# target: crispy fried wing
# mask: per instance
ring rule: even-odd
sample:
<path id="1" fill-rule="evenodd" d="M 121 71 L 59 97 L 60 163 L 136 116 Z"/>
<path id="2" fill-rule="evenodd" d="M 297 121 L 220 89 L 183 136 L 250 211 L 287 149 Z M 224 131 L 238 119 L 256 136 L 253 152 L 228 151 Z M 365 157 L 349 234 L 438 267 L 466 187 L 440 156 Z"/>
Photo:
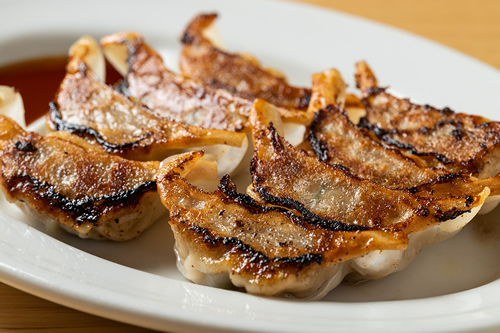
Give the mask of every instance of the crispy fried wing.
<path id="1" fill-rule="evenodd" d="M 67 67 L 67 73 L 60 87 L 55 100 L 51 105 L 48 121 L 49 128 L 58 131 L 63 130 L 77 134 L 99 144 L 110 153 L 136 160 L 160 160 L 171 154 L 173 149 L 214 145 L 227 145 L 235 147 L 239 147 L 243 150 L 242 157 L 246 148 L 246 134 L 214 129 L 204 129 L 197 127 L 178 123 L 159 116 L 152 110 L 131 101 L 126 97 L 100 81 L 89 67 L 85 61 L 86 55 L 90 52 L 88 38 L 85 43 L 80 40 L 72 48 L 71 57 Z"/>
<path id="2" fill-rule="evenodd" d="M 342 167 L 329 165 L 320 161 L 315 157 L 294 148 L 277 133 L 269 119 L 276 120 L 276 117 L 271 117 L 274 107 L 262 100 L 255 100 L 250 119 L 252 124 L 255 150 L 251 165 L 251 170 L 253 182 L 251 192 L 254 197 L 268 203 L 287 207 L 301 211 L 309 211 L 325 219 L 374 228 L 402 228 L 408 233 L 423 229 L 434 223 L 454 218 L 469 212 L 475 207 L 480 207 L 484 199 L 482 194 L 477 192 L 475 196 L 467 196 L 450 199 L 435 199 L 416 196 L 407 191 L 390 189 L 369 181 L 351 175 Z"/>
<path id="3" fill-rule="evenodd" d="M 373 73 L 366 63 L 362 62 L 357 64 L 356 73 L 357 84 L 362 92 L 367 114 L 361 121 L 360 125 L 369 129 L 387 144 L 409 153 L 417 155 L 426 160 L 428 166 L 443 167 L 452 172 L 462 172 L 480 178 L 492 177 L 500 171 L 500 123 L 490 121 L 482 117 L 456 113 L 447 108 L 440 110 L 426 105 L 422 106 L 411 103 L 406 99 L 399 99 L 386 92 L 384 88 L 380 88 Z"/>
<path id="4" fill-rule="evenodd" d="M 238 54 L 230 53 L 218 49 L 204 34 L 217 18 L 217 14 L 203 14 L 194 18 L 187 27 L 182 38 L 183 47 L 180 59 L 180 69 L 185 76 L 199 79 L 209 85 L 228 90 L 234 94 L 251 101 L 255 98 L 261 98 L 275 105 L 289 109 L 307 110 L 311 93 L 309 89 L 290 86 L 283 75 L 274 70 L 264 68 L 256 59 Z"/>
<path id="5" fill-rule="evenodd" d="M 58 221 L 65 229 L 76 233 L 83 237 L 104 238 L 115 240 L 127 240 L 135 238 L 153 223 L 158 217 L 166 212 L 159 199 L 156 188 L 155 175 L 160 162 L 143 162 L 131 161 L 104 153 L 100 148 L 87 143 L 80 145 L 76 143 L 84 140 L 71 134 L 44 137 L 35 133 L 28 133 L 7 117 L 0 116 L 0 185 L 8 200 L 17 204 L 28 212 L 35 213 L 39 219 L 50 223 L 51 219 Z"/>
<path id="6" fill-rule="evenodd" d="M 248 127 L 248 116 L 252 105 L 251 101 L 235 96 L 226 90 L 213 88 L 197 81 L 175 74 L 166 68 L 160 55 L 144 42 L 143 37 L 137 33 L 118 33 L 101 38 L 101 43 L 106 57 L 125 78 L 119 86 L 122 92 L 139 100 L 158 114 L 171 120 L 201 127 L 237 131 Z"/>
<path id="7" fill-rule="evenodd" d="M 352 268 L 363 270 L 363 255 L 387 249 L 397 250 L 406 248 L 407 238 L 401 233 L 394 233 L 381 230 L 365 230 L 356 226 L 340 225 L 335 229 L 304 217 L 294 215 L 291 211 L 278 207 L 268 207 L 259 205 L 246 195 L 238 193 L 228 177 L 222 179 L 219 190 L 209 193 L 202 191 L 187 183 L 183 177 L 202 156 L 202 152 L 192 152 L 183 155 L 163 165 L 157 176 L 159 192 L 163 203 L 170 211 L 170 222 L 176 241 L 176 249 L 179 259 L 179 268 L 187 278 L 197 283 L 224 287 L 229 281 L 236 286 L 245 288 L 247 292 L 263 295 L 281 295 L 288 293 L 298 297 L 320 297 L 337 285 Z"/>

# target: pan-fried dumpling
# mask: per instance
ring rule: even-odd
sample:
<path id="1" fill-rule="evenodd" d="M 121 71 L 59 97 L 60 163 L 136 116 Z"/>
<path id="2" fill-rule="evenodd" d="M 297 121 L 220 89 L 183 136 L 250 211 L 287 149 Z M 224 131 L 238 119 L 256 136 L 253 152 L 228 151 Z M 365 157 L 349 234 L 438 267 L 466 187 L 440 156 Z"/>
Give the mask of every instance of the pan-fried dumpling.
<path id="1" fill-rule="evenodd" d="M 313 75 L 313 93 L 308 112 L 316 112 L 314 120 L 311 125 L 308 137 L 311 147 L 320 160 L 336 165 L 340 165 L 352 174 L 391 188 L 410 188 L 435 181 L 439 181 L 451 173 L 443 169 L 421 167 L 414 159 L 404 155 L 396 149 L 385 147 L 376 141 L 368 130 L 358 127 L 351 122 L 345 109 L 345 84 L 338 70 L 333 69 Z"/>
<path id="2" fill-rule="evenodd" d="M 453 173 L 444 169 L 424 167 L 425 163 L 417 156 L 405 155 L 395 148 L 381 145 L 370 131 L 355 125 L 351 122 L 345 109 L 345 84 L 339 72 L 335 70 L 329 70 L 324 72 L 313 75 L 313 92 L 309 112 L 313 112 L 314 107 L 319 109 L 310 128 L 308 139 L 312 148 L 320 160 L 346 168 L 352 174 L 390 188 L 406 189 L 427 197 L 441 198 L 478 193 L 485 187 L 489 187 L 491 192 L 480 213 L 488 212 L 500 199 L 498 188 L 498 177 L 481 180 L 476 180 L 460 173 Z"/>
<path id="3" fill-rule="evenodd" d="M 372 71 L 365 62 L 359 62 L 356 67 L 356 77 L 357 85 L 361 90 L 366 108 L 366 116 L 361 119 L 360 125 L 372 131 L 386 144 L 406 152 L 420 156 L 430 167 L 442 167 L 452 172 L 463 173 L 479 178 L 494 177 L 500 170 L 500 123 L 489 120 L 483 117 L 454 112 L 448 108 L 441 110 L 426 105 L 422 106 L 414 104 L 406 99 L 400 99 L 389 94 L 384 88 L 380 88 Z"/>
<path id="4" fill-rule="evenodd" d="M 194 79 L 175 74 L 166 68 L 159 54 L 143 41 L 141 34 L 129 32 L 110 35 L 102 38 L 101 43 L 106 57 L 125 78 L 117 87 L 123 93 L 136 99 L 163 117 L 180 122 L 205 128 L 210 128 L 249 132 L 248 118 L 253 99 L 246 99 L 239 97 L 228 90 L 217 88 Z M 311 115 L 301 111 L 278 108 L 285 124 L 286 138 L 296 145 L 302 142 L 305 129 L 303 125 L 309 125 L 312 119 Z"/>
<path id="5" fill-rule="evenodd" d="M 166 212 L 159 199 L 156 187 L 155 175 L 159 166 L 159 162 L 138 162 L 107 154 L 100 146 L 95 146 L 76 136 L 68 133 L 44 136 L 31 132 L 26 132 L 18 125 L 7 117 L 0 116 L 0 185 L 8 201 L 15 203 L 26 212 L 49 224 L 55 220 L 65 229 L 84 238 L 105 238 L 121 241 L 136 238 L 160 216 Z"/>
<path id="6" fill-rule="evenodd" d="M 70 60 L 67 67 L 67 73 L 54 100 L 51 104 L 48 119 L 50 129 L 58 131 L 64 130 L 84 137 L 91 142 L 99 144 L 109 153 L 136 160 L 161 160 L 168 156 L 187 148 L 207 146 L 212 146 L 213 153 L 220 158 L 227 155 L 226 161 L 230 164 L 221 165 L 223 171 L 228 174 L 235 169 L 245 154 L 247 147 L 246 134 L 214 129 L 206 129 L 178 123 L 159 116 L 154 111 L 135 103 L 110 87 L 106 86 L 95 74 L 86 59 L 95 57 L 95 53 L 102 55 L 96 42 L 88 37 L 84 37 L 73 45 L 70 52 Z M 228 146 L 233 147 L 224 150 L 222 146 Z"/>
<path id="7" fill-rule="evenodd" d="M 319 299 L 339 283 L 345 275 L 354 269 L 368 273 L 376 264 L 376 259 L 370 264 L 363 255 L 375 255 L 382 250 L 401 250 L 405 248 L 408 240 L 403 232 L 368 228 L 340 223 L 332 224 L 328 221 L 320 224 L 321 219 L 297 215 L 287 209 L 260 205 L 246 195 L 237 193 L 235 186 L 227 176 L 222 179 L 218 190 L 208 193 L 197 188 L 187 182 L 183 176 L 193 168 L 202 156 L 203 152 L 191 152 L 178 157 L 164 164 L 157 175 L 158 188 L 163 204 L 169 209 L 170 215 L 169 221 L 176 241 L 176 253 L 178 257 L 178 267 L 185 277 L 197 283 L 220 287 L 234 286 L 244 288 L 247 292 L 260 295 L 290 295 L 301 298 Z"/>
<path id="8" fill-rule="evenodd" d="M 251 101 L 237 97 L 222 89 L 215 89 L 200 82 L 175 74 L 166 68 L 159 54 L 144 42 L 142 35 L 135 33 L 118 33 L 101 38 L 101 43 L 105 56 L 125 78 L 117 87 L 127 95 L 134 97 L 161 116 L 178 122 L 202 127 L 238 131 L 248 127 L 248 116 L 252 105 Z"/>
<path id="9" fill-rule="evenodd" d="M 440 239 L 448 237 L 465 225 L 478 212 L 489 193 L 489 188 L 475 188 L 471 194 L 454 197 L 436 198 L 415 195 L 406 190 L 390 189 L 372 182 L 352 175 L 341 166 L 329 165 L 301 150 L 294 148 L 279 135 L 279 120 L 273 106 L 262 100 L 256 100 L 250 118 L 253 128 L 253 135 L 255 150 L 251 165 L 252 185 L 247 192 L 260 202 L 289 208 L 305 216 L 318 217 L 324 220 L 370 228 L 382 228 L 386 230 L 399 229 L 409 235 L 411 251 L 400 253 L 395 263 L 390 257 L 390 252 L 381 256 L 389 261 L 391 269 L 378 271 L 364 278 L 381 277 L 404 267 L 401 263 L 411 261 L 421 247 L 429 245 Z M 436 239 L 434 232 L 438 229 L 444 232 Z M 453 228 L 444 227 L 444 221 L 449 221 Z M 419 237 L 411 235 L 427 233 L 429 236 Z M 412 244 L 412 238 L 419 240 Z M 400 261 L 403 256 L 406 260 Z"/>
<path id="10" fill-rule="evenodd" d="M 220 50 L 205 34 L 218 16 L 214 14 L 200 14 L 190 22 L 185 30 L 181 41 L 184 45 L 180 58 L 180 68 L 183 75 L 200 80 L 206 84 L 225 89 L 236 95 L 251 101 L 256 98 L 261 98 L 275 105 L 289 109 L 307 110 L 310 97 L 310 89 L 300 88 L 289 85 L 284 75 L 273 69 L 265 68 L 254 58 L 248 55 L 230 53 Z"/>

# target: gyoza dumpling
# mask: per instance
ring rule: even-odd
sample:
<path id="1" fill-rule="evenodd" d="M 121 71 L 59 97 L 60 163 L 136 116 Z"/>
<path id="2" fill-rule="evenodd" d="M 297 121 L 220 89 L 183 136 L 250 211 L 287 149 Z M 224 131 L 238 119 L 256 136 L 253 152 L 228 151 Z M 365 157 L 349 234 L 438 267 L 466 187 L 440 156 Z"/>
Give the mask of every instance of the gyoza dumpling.
<path id="1" fill-rule="evenodd" d="M 180 67 L 182 74 L 188 77 L 198 79 L 208 85 L 225 89 L 238 96 L 252 101 L 256 98 L 261 98 L 275 105 L 289 109 L 306 110 L 309 104 L 310 96 L 310 89 L 294 87 L 288 84 L 285 76 L 274 69 L 265 68 L 254 58 L 248 55 L 230 53 L 220 50 L 205 34 L 218 16 L 214 14 L 201 14 L 194 18 L 189 24 L 185 30 L 181 41 L 184 45 L 180 58 Z"/>
<path id="2" fill-rule="evenodd" d="M 65 132 L 45 137 L 33 132 L 26 132 L 18 125 L 7 117 L 0 116 L 0 185 L 8 201 L 15 203 L 28 213 L 32 213 L 40 220 L 47 223 L 58 221 L 64 229 L 86 238 L 105 238 L 122 241 L 136 238 L 160 216 L 166 212 L 159 199 L 156 187 L 155 175 L 160 162 L 138 162 L 107 154 L 101 147 L 95 146 L 76 136 Z"/>
<path id="3" fill-rule="evenodd" d="M 247 192 L 253 197 L 263 203 L 286 207 L 312 219 L 316 216 L 324 220 L 376 229 L 391 230 L 400 230 L 410 236 L 410 251 L 400 252 L 395 258 L 393 252 L 381 253 L 380 260 L 387 262 L 385 268 L 368 273 L 364 278 L 378 278 L 405 267 L 413 258 L 419 249 L 451 235 L 465 225 L 478 212 L 489 193 L 489 188 L 475 188 L 467 194 L 454 197 L 436 198 L 415 195 L 406 190 L 390 189 L 367 180 L 352 175 L 342 167 L 327 164 L 301 150 L 296 149 L 279 136 L 281 124 L 273 106 L 262 100 L 256 100 L 250 118 L 252 124 L 255 150 L 251 165 L 252 185 Z M 437 238 L 436 231 L 440 234 Z"/>
<path id="4" fill-rule="evenodd" d="M 252 106 L 253 98 L 245 99 L 227 90 L 212 86 L 198 80 L 175 74 L 166 68 L 159 54 L 146 44 L 140 34 L 130 32 L 110 35 L 102 38 L 101 42 L 106 57 L 125 78 L 118 86 L 123 93 L 136 99 L 163 117 L 187 124 L 210 128 L 249 132 L 248 116 Z M 279 112 L 287 126 L 287 139 L 297 144 L 302 142 L 304 130 L 303 125 L 309 125 L 312 119 L 311 115 L 301 111 L 278 108 Z"/>
<path id="5" fill-rule="evenodd" d="M 398 189 L 408 189 L 414 193 L 428 197 L 441 198 L 478 193 L 485 187 L 489 187 L 491 193 L 482 209 L 481 213 L 491 210 L 500 199 L 499 184 L 499 177 L 478 180 L 459 173 L 453 173 L 445 169 L 425 167 L 426 162 L 415 156 L 406 155 L 394 148 L 381 145 L 369 130 L 356 126 L 350 121 L 346 110 L 342 107 L 345 103 L 345 84 L 339 72 L 335 70 L 330 70 L 313 75 L 313 92 L 309 110 L 311 113 L 313 106 L 318 108 L 309 132 L 308 139 L 312 148 L 320 160 L 345 168 L 352 174 L 362 178 L 371 180 L 386 187 Z"/>
<path id="6" fill-rule="evenodd" d="M 368 130 L 358 127 L 351 122 L 345 109 L 345 84 L 338 70 L 333 69 L 313 75 L 313 95 L 308 112 L 316 112 L 314 120 L 311 125 L 308 137 L 311 147 L 320 160 L 336 165 L 340 165 L 352 174 L 391 188 L 410 188 L 442 179 L 444 175 L 451 174 L 444 169 L 428 168 L 419 165 L 416 160 L 404 155 L 396 149 L 383 146 L 373 138 Z"/>
<path id="7" fill-rule="evenodd" d="M 237 193 L 235 186 L 226 175 L 221 181 L 219 190 L 209 193 L 201 190 L 190 184 L 183 178 L 202 158 L 203 152 L 190 152 L 163 164 L 157 175 L 158 189 L 163 203 L 169 209 L 170 215 L 169 221 L 176 241 L 177 266 L 185 277 L 197 283 L 219 287 L 228 287 L 232 284 L 254 294 L 263 295 L 290 295 L 301 298 L 319 299 L 338 284 L 352 269 L 371 271 L 376 260 L 370 264 L 363 256 L 377 254 L 382 250 L 404 250 L 408 241 L 404 233 L 392 230 L 372 229 L 366 227 L 326 221 L 319 223 L 322 219 L 296 215 L 285 208 L 261 206 L 246 195 Z"/>
<path id="8" fill-rule="evenodd" d="M 215 89 L 200 82 L 175 74 L 166 68 L 159 54 L 144 42 L 142 35 L 130 32 L 110 35 L 102 38 L 101 43 L 105 56 L 125 78 L 118 87 L 124 94 L 134 97 L 161 116 L 182 123 L 208 128 L 221 129 L 233 131 L 239 131 L 248 127 L 248 116 L 253 102 L 235 96 L 223 89 Z"/>
<path id="9" fill-rule="evenodd" d="M 426 105 L 422 106 L 411 103 L 408 99 L 399 99 L 386 92 L 384 88 L 378 87 L 378 82 L 371 70 L 365 62 L 359 62 L 356 68 L 356 81 L 363 94 L 363 100 L 366 106 L 366 116 L 362 118 L 359 125 L 371 130 L 386 144 L 406 152 L 417 155 L 424 159 L 428 166 L 444 168 L 452 172 L 462 173 L 479 178 L 485 178 L 495 176 L 500 170 L 500 123 L 492 121 L 480 116 L 475 116 L 454 112 L 448 108 L 441 110 Z"/>
<path id="10" fill-rule="evenodd" d="M 77 134 L 92 142 L 98 143 L 109 153 L 136 160 L 161 160 L 168 156 L 181 151 L 186 148 L 209 146 L 213 146 L 211 153 L 215 154 L 219 159 L 225 156 L 226 165 L 221 165 L 221 170 L 225 173 L 229 173 L 235 169 L 245 154 L 247 147 L 246 134 L 214 129 L 205 129 L 175 122 L 161 117 L 147 107 L 134 103 L 125 96 L 104 84 L 91 69 L 92 61 L 86 62 L 89 58 L 103 57 L 96 42 L 88 37 L 84 37 L 73 45 L 70 51 L 70 60 L 67 66 L 67 73 L 54 100 L 51 104 L 48 119 L 48 124 L 51 129 L 58 131 L 62 130 Z M 233 147 L 227 150 L 227 146 Z"/>

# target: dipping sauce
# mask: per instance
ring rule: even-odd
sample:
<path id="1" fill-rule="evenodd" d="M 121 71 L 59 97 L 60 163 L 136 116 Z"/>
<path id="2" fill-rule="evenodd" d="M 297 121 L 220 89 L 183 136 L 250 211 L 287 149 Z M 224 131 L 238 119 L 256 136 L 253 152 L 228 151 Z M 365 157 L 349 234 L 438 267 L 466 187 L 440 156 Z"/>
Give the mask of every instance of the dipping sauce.
<path id="1" fill-rule="evenodd" d="M 8 65 L 0 68 L 0 85 L 4 85 L 16 87 L 20 93 L 23 99 L 25 110 L 25 117 L 27 125 L 31 123 L 48 112 L 49 109 L 48 104 L 54 98 L 59 86 L 65 75 L 65 68 L 68 58 L 65 56 L 57 56 L 25 61 Z M 107 84 L 114 84 L 123 77 L 107 62 L 106 70 Z"/>

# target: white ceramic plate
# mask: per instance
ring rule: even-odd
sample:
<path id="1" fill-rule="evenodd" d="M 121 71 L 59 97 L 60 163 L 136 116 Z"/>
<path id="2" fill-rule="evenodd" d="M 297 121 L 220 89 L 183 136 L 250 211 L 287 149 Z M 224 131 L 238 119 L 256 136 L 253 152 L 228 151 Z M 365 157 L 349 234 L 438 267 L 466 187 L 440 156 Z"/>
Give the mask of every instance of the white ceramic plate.
<path id="1" fill-rule="evenodd" d="M 195 331 L 202 327 L 204 331 L 285 331 L 290 332 L 323 331 L 379 332 L 496 331 L 500 329 L 500 225 L 495 225 L 500 209 L 478 218 L 457 236 L 423 251 L 409 268 L 382 280 L 356 285 L 341 285 L 320 302 L 303 302 L 257 297 L 238 292 L 222 290 L 195 285 L 185 280 L 175 268 L 172 236 L 166 220 L 160 221 L 138 239 L 124 243 L 102 242 L 83 240 L 60 231 L 48 232 L 37 221 L 31 221 L 0 198 L 0 280 L 22 290 L 82 311 L 133 324 L 161 330 L 178 331 Z M 93 0 L 81 1 L 45 0 L 16 1 L 0 0 L 0 65 L 23 59 L 65 53 L 69 45 L 84 33 L 98 38 L 106 34 L 126 30 L 139 31 L 165 58 L 168 66 L 175 69 L 180 48 L 178 37 L 189 20 L 200 11 L 220 12 L 218 27 L 228 50 L 251 52 L 267 65 L 283 70 L 295 84 L 308 85 L 310 74 L 331 67 L 338 68 L 352 88 L 354 62 L 364 59 L 370 63 L 382 83 L 414 99 L 440 107 L 448 106 L 458 111 L 480 114 L 495 119 L 500 103 L 500 74 L 497 70 L 431 42 L 385 26 L 326 10 L 285 2 L 261 1 L 234 1 Z"/>

